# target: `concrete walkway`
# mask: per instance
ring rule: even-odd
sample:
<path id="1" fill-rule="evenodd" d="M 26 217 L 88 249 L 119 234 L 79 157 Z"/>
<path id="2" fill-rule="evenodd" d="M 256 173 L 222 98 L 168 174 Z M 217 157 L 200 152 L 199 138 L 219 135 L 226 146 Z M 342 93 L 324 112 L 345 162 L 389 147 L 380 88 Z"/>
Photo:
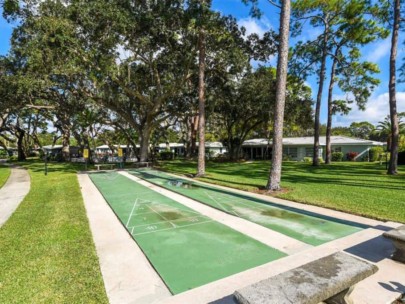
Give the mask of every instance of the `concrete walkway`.
<path id="1" fill-rule="evenodd" d="M 0 190 L 0 227 L 5 223 L 17 208 L 24 198 L 28 193 L 30 189 L 30 177 L 26 169 L 19 167 L 12 167 L 10 175 L 7 181 Z"/>

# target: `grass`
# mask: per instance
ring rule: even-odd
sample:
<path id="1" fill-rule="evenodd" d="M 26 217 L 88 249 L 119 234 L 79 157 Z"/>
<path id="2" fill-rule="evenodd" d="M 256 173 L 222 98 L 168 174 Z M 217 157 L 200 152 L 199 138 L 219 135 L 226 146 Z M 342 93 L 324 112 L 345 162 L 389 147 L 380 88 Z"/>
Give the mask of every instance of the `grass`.
<path id="1" fill-rule="evenodd" d="M 405 223 L 405 173 L 395 176 L 386 175 L 385 166 L 381 166 L 377 163 L 366 163 L 348 162 L 336 163 L 329 166 L 323 165 L 314 168 L 310 164 L 294 162 L 283 162 L 282 186 L 286 191 L 276 194 L 277 197 L 303 203 L 315 205 L 382 220 L 390 220 Z M 219 163 L 207 162 L 207 175 L 200 180 L 216 184 L 256 192 L 264 188 L 266 184 L 270 165 L 269 161 L 257 161 L 248 163 Z M 184 174 L 192 174 L 196 172 L 196 162 L 182 161 L 161 162 L 161 169 L 175 173 Z M 400 172 L 405 169 L 400 167 Z"/>
<path id="2" fill-rule="evenodd" d="M 76 174 L 76 168 L 68 165 L 50 164 L 48 177 L 44 175 L 42 163 L 34 162 L 24 163 L 31 176 L 31 190 L 16 211 L 0 230 L 0 303 L 108 303 L 96 254 Z"/>
<path id="3" fill-rule="evenodd" d="M 9 167 L 0 165 L 0 188 L 5 184 L 9 176 L 11 171 Z"/>

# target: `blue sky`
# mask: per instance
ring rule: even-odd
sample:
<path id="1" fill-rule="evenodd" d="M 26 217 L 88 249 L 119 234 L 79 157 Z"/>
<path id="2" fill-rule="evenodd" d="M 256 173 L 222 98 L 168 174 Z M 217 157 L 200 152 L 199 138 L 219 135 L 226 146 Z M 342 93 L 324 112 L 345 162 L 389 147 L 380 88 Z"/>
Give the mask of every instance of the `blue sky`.
<path id="1" fill-rule="evenodd" d="M 355 121 L 362 121 L 366 120 L 375 124 L 382 120 L 389 113 L 388 100 L 388 65 L 390 46 L 390 38 L 377 41 L 362 49 L 364 59 L 378 64 L 380 68 L 381 72 L 377 77 L 382 81 L 369 100 L 366 111 L 360 111 L 355 105 L 349 115 L 345 116 L 338 116 L 334 117 L 334 126 L 346 126 Z M 213 9 L 218 11 L 226 15 L 233 15 L 238 21 L 239 25 L 243 26 L 247 29 L 247 33 L 255 32 L 261 34 L 270 29 L 278 31 L 279 23 L 279 16 L 278 9 L 270 5 L 268 1 L 262 0 L 260 2 L 263 16 L 260 20 L 249 17 L 249 7 L 245 6 L 241 0 L 213 0 Z M 8 53 L 9 47 L 9 41 L 12 31 L 12 25 L 8 24 L 4 19 L 0 17 L 0 55 Z M 405 93 L 403 84 L 399 83 L 397 87 L 397 95 L 398 111 L 405 111 Z M 405 57 L 405 51 L 403 41 L 400 36 L 401 42 L 399 46 L 397 64 L 398 68 L 402 63 L 402 58 Z M 315 36 L 318 34 L 315 29 L 307 28 L 299 39 L 307 39 Z M 326 90 L 325 88 L 322 106 L 321 119 L 322 123 L 326 123 Z M 317 84 L 316 77 L 312 77 L 307 80 L 313 91 L 314 98 L 316 94 Z M 341 93 L 336 90 L 335 98 L 341 97 Z M 292 46 L 297 39 L 291 39 Z M 269 63 L 275 65 L 275 59 Z"/>
<path id="2" fill-rule="evenodd" d="M 377 64 L 382 72 L 376 76 L 381 82 L 372 95 L 369 100 L 365 111 L 361 111 L 354 104 L 351 111 L 347 116 L 334 116 L 333 123 L 334 126 L 348 126 L 351 122 L 366 121 L 376 124 L 383 119 L 389 113 L 388 96 L 388 88 L 390 41 L 391 36 L 386 39 L 374 42 L 362 49 L 363 59 Z M 249 16 L 249 8 L 242 4 L 241 0 L 214 0 L 213 5 L 214 9 L 221 12 L 226 15 L 232 15 L 238 19 L 238 23 L 246 27 L 248 32 L 255 32 L 262 33 L 271 28 L 278 32 L 279 22 L 279 18 L 278 9 L 270 5 L 268 1 L 263 0 L 259 2 L 264 15 L 260 20 L 254 19 Z M 399 111 L 405 111 L 405 93 L 403 83 L 397 83 L 397 103 Z M 299 40 L 305 40 L 312 37 L 316 37 L 319 32 L 313 28 L 307 27 L 298 39 L 290 39 L 290 45 Z M 400 41 L 397 60 L 397 68 L 403 63 L 402 57 L 405 57 L 405 51 L 402 37 L 400 35 Z M 321 119 L 322 123 L 326 123 L 326 105 L 327 91 L 324 86 L 321 115 Z M 310 77 L 306 82 L 311 86 L 314 100 L 317 92 L 317 81 L 316 77 Z M 343 97 L 342 93 L 335 89 L 335 98 Z M 325 83 L 326 89 L 329 81 L 328 78 Z M 397 78 L 400 76 L 398 72 Z"/>

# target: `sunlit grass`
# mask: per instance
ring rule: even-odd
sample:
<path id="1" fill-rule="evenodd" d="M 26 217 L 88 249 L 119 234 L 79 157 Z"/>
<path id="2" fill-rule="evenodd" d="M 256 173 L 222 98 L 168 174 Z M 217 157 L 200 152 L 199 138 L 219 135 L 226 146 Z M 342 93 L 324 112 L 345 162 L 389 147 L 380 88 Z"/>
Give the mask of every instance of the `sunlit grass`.
<path id="1" fill-rule="evenodd" d="M 0 188 L 5 184 L 11 172 L 9 167 L 0 165 Z"/>
<path id="2" fill-rule="evenodd" d="M 46 177 L 43 171 L 43 164 L 32 162 L 23 165 L 29 169 L 31 179 L 31 189 L 29 193 L 16 211 L 0 230 L 0 303 L 108 303 L 96 254 L 75 170 L 68 165 L 50 164 L 49 173 Z"/>

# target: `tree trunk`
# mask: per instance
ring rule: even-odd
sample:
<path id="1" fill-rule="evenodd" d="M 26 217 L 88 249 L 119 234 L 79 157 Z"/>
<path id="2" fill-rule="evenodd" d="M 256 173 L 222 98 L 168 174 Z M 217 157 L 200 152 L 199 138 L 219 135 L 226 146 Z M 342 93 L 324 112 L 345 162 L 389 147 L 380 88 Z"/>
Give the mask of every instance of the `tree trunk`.
<path id="1" fill-rule="evenodd" d="M 198 46 L 199 50 L 199 84 L 198 88 L 199 94 L 199 118 L 198 120 L 199 132 L 198 162 L 197 176 L 205 176 L 205 62 L 206 40 L 206 35 L 205 30 L 202 25 L 199 32 Z M 201 0 L 200 3 L 202 11 L 202 15 L 201 18 L 204 18 L 203 13 L 205 9 L 205 0 Z"/>
<path id="2" fill-rule="evenodd" d="M 230 143 L 228 147 L 228 151 L 229 159 L 233 161 L 235 161 L 239 159 L 240 157 L 240 149 L 241 145 L 240 143 L 236 143 L 236 141 L 234 141 Z"/>
<path id="3" fill-rule="evenodd" d="M 152 129 L 149 125 L 144 125 L 144 126 L 140 133 L 140 162 L 144 162 L 148 161 L 149 149 L 149 145 L 150 137 Z"/>
<path id="4" fill-rule="evenodd" d="M 63 123 L 62 128 L 62 157 L 64 161 L 69 161 L 70 159 L 70 125 Z"/>
<path id="5" fill-rule="evenodd" d="M 17 137 L 17 143 L 18 161 L 24 161 L 26 160 L 26 156 L 23 145 L 25 133 L 25 131 L 19 128 L 16 133 Z"/>
<path id="6" fill-rule="evenodd" d="M 198 115 L 197 115 L 190 118 L 190 135 L 189 140 L 190 138 L 189 149 L 190 150 L 188 153 L 190 158 L 191 157 L 195 155 L 196 155 L 196 149 L 197 151 L 196 144 L 197 139 L 198 123 Z"/>
<path id="7" fill-rule="evenodd" d="M 335 57 L 333 60 L 330 77 L 330 81 L 328 91 L 328 115 L 327 119 L 326 140 L 326 156 L 325 163 L 327 164 L 331 164 L 332 158 L 331 137 L 332 130 L 332 126 L 333 104 L 332 105 L 333 99 L 332 101 L 333 93 L 333 89 L 335 82 L 335 76 L 337 60 L 336 58 L 337 52 L 335 53 Z"/>
<path id="8" fill-rule="evenodd" d="M 277 191 L 281 189 L 280 185 L 282 164 L 282 148 L 283 132 L 284 114 L 286 90 L 289 43 L 289 35 L 290 15 L 291 7 L 290 0 L 284 0 L 282 4 L 280 20 L 280 39 L 278 60 L 277 67 L 276 94 L 276 101 L 274 119 L 274 124 L 272 164 L 266 189 L 270 191 Z"/>
<path id="9" fill-rule="evenodd" d="M 319 166 L 319 149 L 320 143 L 319 145 L 320 129 L 320 114 L 323 88 L 325 77 L 326 66 L 327 50 L 328 33 L 329 29 L 328 25 L 326 25 L 325 30 L 323 44 L 320 73 L 319 74 L 319 82 L 317 96 L 315 115 L 314 138 L 313 164 L 313 166 Z"/>
<path id="10" fill-rule="evenodd" d="M 393 175 L 397 174 L 398 153 L 399 135 L 399 127 L 397 110 L 396 99 L 396 59 L 397 53 L 398 37 L 400 22 L 400 0 L 394 0 L 394 20 L 391 43 L 390 62 L 389 96 L 390 114 L 391 124 L 391 153 L 388 171 L 387 174 Z"/>

